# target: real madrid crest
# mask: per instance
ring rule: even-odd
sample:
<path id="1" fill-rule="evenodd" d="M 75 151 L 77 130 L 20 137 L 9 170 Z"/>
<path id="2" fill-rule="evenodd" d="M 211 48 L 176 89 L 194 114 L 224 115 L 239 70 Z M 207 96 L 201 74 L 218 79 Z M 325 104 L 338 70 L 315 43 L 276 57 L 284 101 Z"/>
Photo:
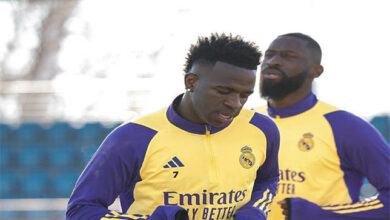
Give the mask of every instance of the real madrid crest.
<path id="1" fill-rule="evenodd" d="M 247 146 L 244 147 L 240 149 L 242 153 L 239 158 L 239 163 L 240 161 L 241 166 L 247 169 L 251 168 L 255 163 L 255 157 L 253 153 L 251 148 Z"/>
<path id="2" fill-rule="evenodd" d="M 303 133 L 303 137 L 298 143 L 298 147 L 301 151 L 305 152 L 310 150 L 313 149 L 314 145 L 313 136 L 313 134 L 309 133 L 305 133 L 304 135 Z"/>

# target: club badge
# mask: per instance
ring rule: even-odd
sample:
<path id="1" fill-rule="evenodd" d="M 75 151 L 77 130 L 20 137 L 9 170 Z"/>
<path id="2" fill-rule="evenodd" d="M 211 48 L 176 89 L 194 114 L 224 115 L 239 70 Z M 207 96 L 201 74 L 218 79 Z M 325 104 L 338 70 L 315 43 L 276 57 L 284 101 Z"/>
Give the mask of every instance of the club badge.
<path id="1" fill-rule="evenodd" d="M 246 146 L 241 149 L 241 151 L 242 153 L 239 158 L 239 163 L 240 161 L 241 166 L 247 169 L 251 168 L 254 165 L 255 161 L 255 157 L 253 153 L 251 148 L 247 146 Z"/>
<path id="2" fill-rule="evenodd" d="M 301 151 L 305 152 L 310 150 L 313 149 L 314 145 L 313 136 L 313 134 L 309 133 L 305 133 L 304 135 L 303 133 L 303 137 L 298 143 L 298 147 Z"/>

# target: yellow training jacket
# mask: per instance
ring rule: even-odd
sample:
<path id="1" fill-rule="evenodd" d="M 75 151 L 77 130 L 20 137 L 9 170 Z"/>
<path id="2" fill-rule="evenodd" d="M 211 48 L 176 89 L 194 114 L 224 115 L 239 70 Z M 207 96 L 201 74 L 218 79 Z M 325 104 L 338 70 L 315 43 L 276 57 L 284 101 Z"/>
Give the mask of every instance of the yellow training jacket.
<path id="1" fill-rule="evenodd" d="M 129 123 L 123 124 L 112 132 L 104 141 L 81 175 L 71 196 L 67 212 L 67 219 L 149 219 L 162 213 L 155 213 L 157 207 L 162 206 L 167 213 L 177 211 L 177 207 L 187 211 L 190 219 L 234 219 L 249 219 L 265 219 L 269 209 L 269 205 L 274 197 L 278 180 L 278 164 L 277 157 L 279 145 L 279 135 L 276 125 L 267 117 L 248 110 L 243 110 L 231 123 L 219 128 L 208 125 L 192 123 L 179 116 L 172 106 Z M 107 208 L 119 195 L 123 213 L 111 212 Z M 174 102 L 180 102 L 181 95 Z"/>

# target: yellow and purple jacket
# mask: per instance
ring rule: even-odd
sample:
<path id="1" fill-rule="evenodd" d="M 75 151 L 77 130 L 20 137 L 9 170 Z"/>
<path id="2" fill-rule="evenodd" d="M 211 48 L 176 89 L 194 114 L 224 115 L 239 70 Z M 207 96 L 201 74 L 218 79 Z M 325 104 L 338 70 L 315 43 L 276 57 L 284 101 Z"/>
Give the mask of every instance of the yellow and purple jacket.
<path id="1" fill-rule="evenodd" d="M 266 116 L 244 109 L 231 123 L 219 128 L 203 124 L 196 124 L 186 120 L 176 113 L 172 105 L 167 108 L 129 123 L 125 123 L 114 130 L 103 142 L 80 176 L 71 195 L 67 210 L 67 219 L 173 219 L 177 210 L 186 210 L 190 219 L 266 219 L 270 204 L 275 194 L 278 180 L 278 166 L 279 132 L 274 122 Z M 119 196 L 123 213 L 111 211 L 107 208 Z M 181 95 L 174 102 L 180 102 Z"/>
<path id="2" fill-rule="evenodd" d="M 354 219 L 390 219 L 390 208 L 389 204 L 390 192 L 390 177 L 389 173 L 390 161 L 390 149 L 385 141 L 378 131 L 367 122 L 352 114 L 317 100 L 315 94 L 310 94 L 307 98 L 289 107 L 283 108 L 273 108 L 269 106 L 261 107 L 254 110 L 270 116 L 278 126 L 280 133 L 279 168 L 280 181 L 278 185 L 277 194 L 271 207 L 271 212 L 268 219 L 275 220 L 284 219 L 281 208 L 275 202 L 290 197 L 291 209 L 291 219 L 341 220 Z M 379 192 L 379 197 L 370 201 L 359 201 L 359 194 L 362 183 L 364 177 L 368 178 L 369 182 L 375 186 Z"/>

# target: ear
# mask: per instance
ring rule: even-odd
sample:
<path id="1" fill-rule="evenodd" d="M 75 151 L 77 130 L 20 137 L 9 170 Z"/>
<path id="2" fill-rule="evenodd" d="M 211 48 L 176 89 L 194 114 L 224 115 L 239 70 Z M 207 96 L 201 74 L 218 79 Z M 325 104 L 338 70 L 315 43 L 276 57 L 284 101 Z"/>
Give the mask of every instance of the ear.
<path id="1" fill-rule="evenodd" d="M 194 88 L 198 80 L 198 76 L 196 74 L 190 73 L 186 73 L 184 79 L 185 87 L 187 91 L 192 92 L 194 91 Z"/>
<path id="2" fill-rule="evenodd" d="M 319 65 L 315 65 L 313 68 L 313 78 L 317 78 L 323 73 L 324 69 L 322 65 L 318 64 Z"/>

